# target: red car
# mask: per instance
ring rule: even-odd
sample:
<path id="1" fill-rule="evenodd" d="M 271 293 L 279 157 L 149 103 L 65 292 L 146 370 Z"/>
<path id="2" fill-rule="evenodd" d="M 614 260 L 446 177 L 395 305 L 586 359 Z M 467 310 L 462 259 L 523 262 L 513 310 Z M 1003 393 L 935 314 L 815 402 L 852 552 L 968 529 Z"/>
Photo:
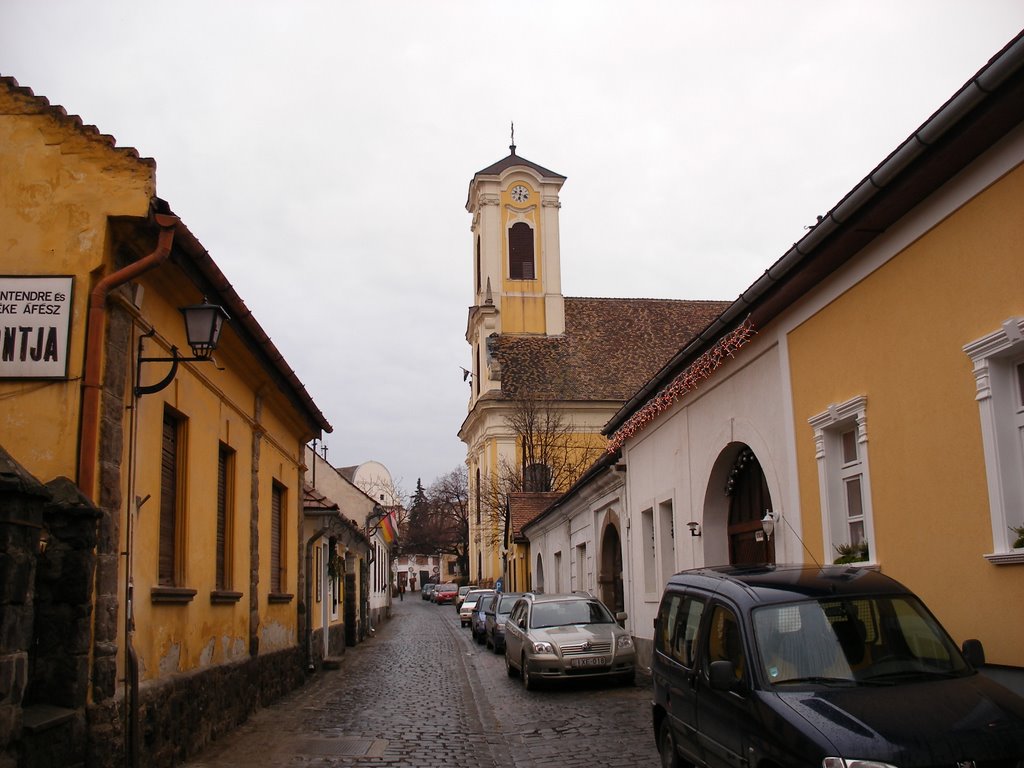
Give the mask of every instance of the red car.
<path id="1" fill-rule="evenodd" d="M 454 603 L 453 602 L 458 592 L 458 586 L 453 583 L 448 583 L 444 584 L 439 584 L 435 589 L 433 598 L 433 602 L 440 604 Z"/>

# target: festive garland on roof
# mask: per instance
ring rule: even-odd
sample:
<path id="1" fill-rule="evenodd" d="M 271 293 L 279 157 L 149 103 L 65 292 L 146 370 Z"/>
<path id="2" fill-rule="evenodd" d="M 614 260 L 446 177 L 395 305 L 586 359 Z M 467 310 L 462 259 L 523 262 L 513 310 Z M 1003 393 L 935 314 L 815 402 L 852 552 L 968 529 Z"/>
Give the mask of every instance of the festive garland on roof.
<path id="1" fill-rule="evenodd" d="M 746 344 L 756 333 L 749 316 L 740 326 L 718 340 L 715 344 L 675 377 L 667 386 L 647 402 L 628 419 L 622 425 L 611 437 L 607 446 L 608 453 L 616 451 L 629 439 L 643 430 L 658 416 L 666 411 L 687 394 L 696 389 L 701 382 L 707 379 L 729 358 L 734 357 L 736 352 Z"/>

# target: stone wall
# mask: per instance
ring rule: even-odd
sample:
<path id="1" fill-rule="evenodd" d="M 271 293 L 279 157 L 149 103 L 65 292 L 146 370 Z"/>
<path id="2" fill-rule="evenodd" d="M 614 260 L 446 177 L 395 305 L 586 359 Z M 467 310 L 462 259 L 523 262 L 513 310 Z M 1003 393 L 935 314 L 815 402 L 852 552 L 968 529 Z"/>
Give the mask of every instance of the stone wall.
<path id="1" fill-rule="evenodd" d="M 284 651 L 143 684 L 140 690 L 140 741 L 139 768 L 169 768 L 196 756 L 203 748 L 244 722 L 252 712 L 273 702 L 305 682 L 304 651 L 296 647 Z M 125 748 L 123 698 L 119 697 L 89 709 L 89 744 L 86 764 L 92 768 L 119 768 L 124 765 Z"/>
<path id="2" fill-rule="evenodd" d="M 0 768 L 20 766 L 69 768 L 79 764 L 84 740 L 84 704 L 87 693 L 87 666 L 92 575 L 89 557 L 95 542 L 96 511 L 82 498 L 70 481 L 61 477 L 45 487 L 0 447 Z M 45 752 L 32 751 L 36 743 L 45 744 Z"/>

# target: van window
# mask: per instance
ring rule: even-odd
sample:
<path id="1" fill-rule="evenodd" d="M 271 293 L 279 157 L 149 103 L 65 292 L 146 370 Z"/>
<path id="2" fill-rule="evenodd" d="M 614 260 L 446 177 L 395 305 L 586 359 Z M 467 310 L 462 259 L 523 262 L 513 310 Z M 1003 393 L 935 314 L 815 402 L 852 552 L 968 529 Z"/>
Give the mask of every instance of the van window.
<path id="1" fill-rule="evenodd" d="M 685 667 L 692 669 L 696 655 L 696 639 L 705 602 L 692 596 L 675 593 L 666 595 L 662 606 L 660 627 L 657 642 L 660 651 Z"/>
<path id="2" fill-rule="evenodd" d="M 737 617 L 732 611 L 720 605 L 715 605 L 711 616 L 708 643 L 708 650 L 707 663 L 722 660 L 727 660 L 733 663 L 737 680 L 743 678 L 745 663 L 741 630 Z"/>

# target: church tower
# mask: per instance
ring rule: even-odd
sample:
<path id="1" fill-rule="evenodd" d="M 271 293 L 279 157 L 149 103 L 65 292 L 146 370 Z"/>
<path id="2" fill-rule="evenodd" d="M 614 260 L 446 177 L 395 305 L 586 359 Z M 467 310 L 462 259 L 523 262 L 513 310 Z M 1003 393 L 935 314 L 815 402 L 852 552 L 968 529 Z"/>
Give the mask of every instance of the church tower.
<path id="1" fill-rule="evenodd" d="M 565 177 L 517 155 L 514 142 L 507 157 L 475 174 L 470 183 L 466 208 L 472 216 L 473 278 L 473 304 L 470 309 L 466 337 L 473 354 L 473 400 L 500 386 L 500 370 L 489 351 L 488 342 L 499 335 L 561 336 L 565 331 L 565 308 L 561 288 L 558 213 L 560 206 L 558 195 Z"/>

